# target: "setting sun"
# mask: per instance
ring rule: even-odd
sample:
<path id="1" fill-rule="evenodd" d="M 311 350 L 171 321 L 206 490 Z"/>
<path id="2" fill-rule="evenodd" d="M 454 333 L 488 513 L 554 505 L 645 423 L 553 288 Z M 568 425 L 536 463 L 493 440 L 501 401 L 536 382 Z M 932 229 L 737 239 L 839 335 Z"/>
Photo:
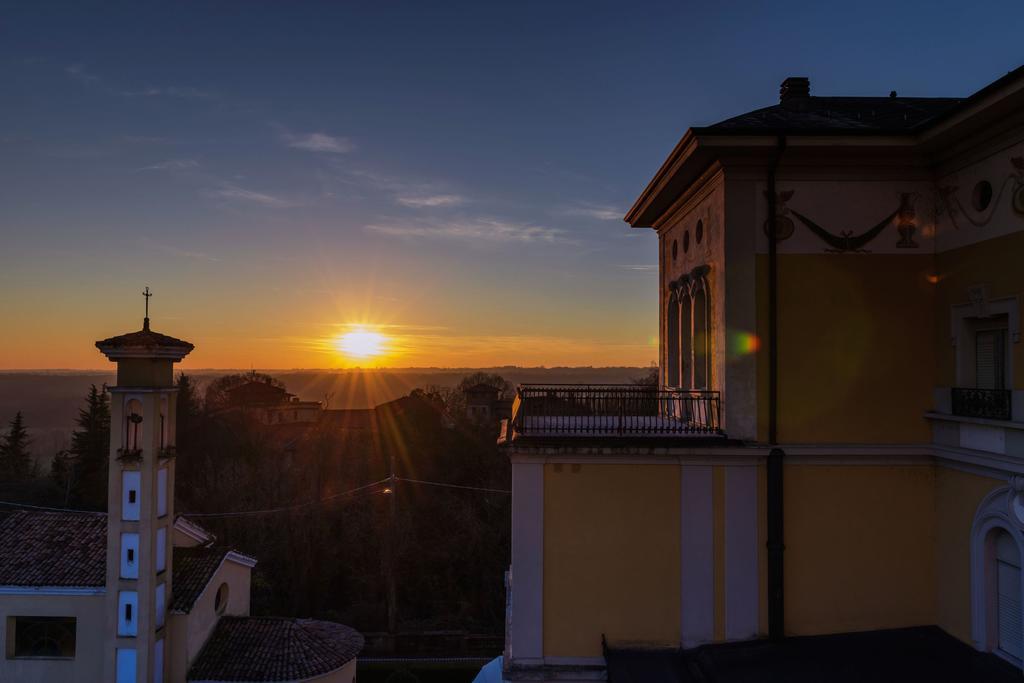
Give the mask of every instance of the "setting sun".
<path id="1" fill-rule="evenodd" d="M 360 359 L 373 357 L 381 355 L 385 350 L 385 336 L 379 333 L 360 328 L 356 328 L 341 335 L 336 342 L 336 349 L 346 356 Z"/>

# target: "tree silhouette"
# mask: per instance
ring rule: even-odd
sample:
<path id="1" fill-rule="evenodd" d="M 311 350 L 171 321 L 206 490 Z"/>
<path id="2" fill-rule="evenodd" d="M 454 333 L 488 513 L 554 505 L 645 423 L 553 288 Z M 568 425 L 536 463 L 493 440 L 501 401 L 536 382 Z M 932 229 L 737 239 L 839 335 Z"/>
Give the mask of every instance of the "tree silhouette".
<path id="1" fill-rule="evenodd" d="M 9 480 L 19 480 L 28 478 L 32 473 L 32 463 L 29 451 L 30 438 L 24 425 L 22 413 L 18 411 L 10 422 L 8 431 L 0 445 L 0 476 Z"/>

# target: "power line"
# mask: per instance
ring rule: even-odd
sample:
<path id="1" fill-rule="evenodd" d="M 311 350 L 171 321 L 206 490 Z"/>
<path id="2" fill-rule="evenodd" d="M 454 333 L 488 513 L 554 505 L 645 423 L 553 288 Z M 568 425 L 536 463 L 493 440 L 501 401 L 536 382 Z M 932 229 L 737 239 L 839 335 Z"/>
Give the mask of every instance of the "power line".
<path id="1" fill-rule="evenodd" d="M 390 478 L 385 478 L 359 487 L 325 497 L 315 501 L 310 501 L 303 503 L 266 509 L 226 512 L 202 513 L 179 513 L 185 517 L 192 517 L 215 518 L 268 514 L 299 509 L 320 504 L 386 483 Z"/>
<path id="2" fill-rule="evenodd" d="M 107 515 L 107 513 L 103 511 L 88 510 L 69 508 L 65 508 L 42 506 L 35 505 L 10 501 L 0 501 L 0 505 L 4 505 L 12 507 L 43 511 L 62 512 L 67 512 L 84 514 Z"/>
<path id="3" fill-rule="evenodd" d="M 358 487 L 324 497 L 318 500 L 278 507 L 254 510 L 196 513 L 180 512 L 180 516 L 191 518 L 219 518 L 270 514 L 295 510 L 317 505 L 360 492 L 392 481 L 392 477 L 388 477 Z M 510 490 L 470 486 L 415 479 L 411 479 L 395 476 L 394 481 L 438 487 L 498 494 L 512 494 Z M 101 515 L 106 515 L 106 512 L 80 509 L 43 506 L 0 500 L 0 505 L 24 509 L 43 511 Z"/>
<path id="4" fill-rule="evenodd" d="M 441 487 L 484 492 L 506 494 L 511 494 L 513 491 L 507 490 L 495 489 L 491 488 L 468 486 L 421 480 L 396 477 L 397 480 L 412 483 Z"/>

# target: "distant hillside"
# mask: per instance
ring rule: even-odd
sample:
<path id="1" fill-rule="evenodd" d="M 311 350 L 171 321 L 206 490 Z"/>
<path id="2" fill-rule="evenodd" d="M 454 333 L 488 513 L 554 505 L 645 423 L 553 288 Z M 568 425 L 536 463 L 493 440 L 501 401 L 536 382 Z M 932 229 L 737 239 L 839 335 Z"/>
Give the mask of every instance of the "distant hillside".
<path id="1" fill-rule="evenodd" d="M 0 425 L 5 426 L 18 410 L 22 411 L 33 436 L 35 453 L 47 460 L 53 452 L 65 446 L 82 401 L 91 384 L 114 383 L 114 374 L 63 371 L 59 372 L 0 372 Z M 341 370 L 333 371 L 301 370 L 269 371 L 285 383 L 289 391 L 306 400 L 326 400 L 332 408 L 366 408 L 406 395 L 414 388 L 428 386 L 455 387 L 462 377 L 479 369 L 473 368 L 455 369 L 409 368 L 403 369 Z M 647 368 L 625 367 L 601 368 L 580 367 L 568 368 L 532 368 L 503 367 L 480 369 L 500 374 L 514 384 L 525 383 L 622 383 L 644 374 Z M 236 371 L 232 370 L 201 370 L 190 373 L 202 386 L 213 378 Z"/>

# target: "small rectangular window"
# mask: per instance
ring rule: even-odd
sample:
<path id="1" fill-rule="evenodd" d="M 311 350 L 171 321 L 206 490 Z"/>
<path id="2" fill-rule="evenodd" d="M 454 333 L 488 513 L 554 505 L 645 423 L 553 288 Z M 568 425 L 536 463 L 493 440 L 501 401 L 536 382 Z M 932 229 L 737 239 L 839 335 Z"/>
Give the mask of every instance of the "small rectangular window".
<path id="1" fill-rule="evenodd" d="M 76 617 L 48 617 L 14 616 L 7 619 L 7 626 L 9 635 L 13 630 L 13 638 L 8 637 L 7 658 L 74 659 L 76 649 Z"/>
<path id="2" fill-rule="evenodd" d="M 139 575 L 139 567 L 137 562 L 139 542 L 139 534 L 132 532 L 125 532 L 121 534 L 121 549 L 122 553 L 120 574 L 121 578 L 132 579 L 137 579 Z"/>
<path id="3" fill-rule="evenodd" d="M 137 492 L 134 490 L 130 490 L 128 496 L 129 494 L 129 503 L 133 503 L 133 505 L 136 501 L 136 496 Z"/>
<path id="4" fill-rule="evenodd" d="M 120 591 L 118 596 L 119 612 L 118 627 L 117 632 L 118 636 L 138 636 L 137 614 L 138 596 L 137 591 Z"/>

